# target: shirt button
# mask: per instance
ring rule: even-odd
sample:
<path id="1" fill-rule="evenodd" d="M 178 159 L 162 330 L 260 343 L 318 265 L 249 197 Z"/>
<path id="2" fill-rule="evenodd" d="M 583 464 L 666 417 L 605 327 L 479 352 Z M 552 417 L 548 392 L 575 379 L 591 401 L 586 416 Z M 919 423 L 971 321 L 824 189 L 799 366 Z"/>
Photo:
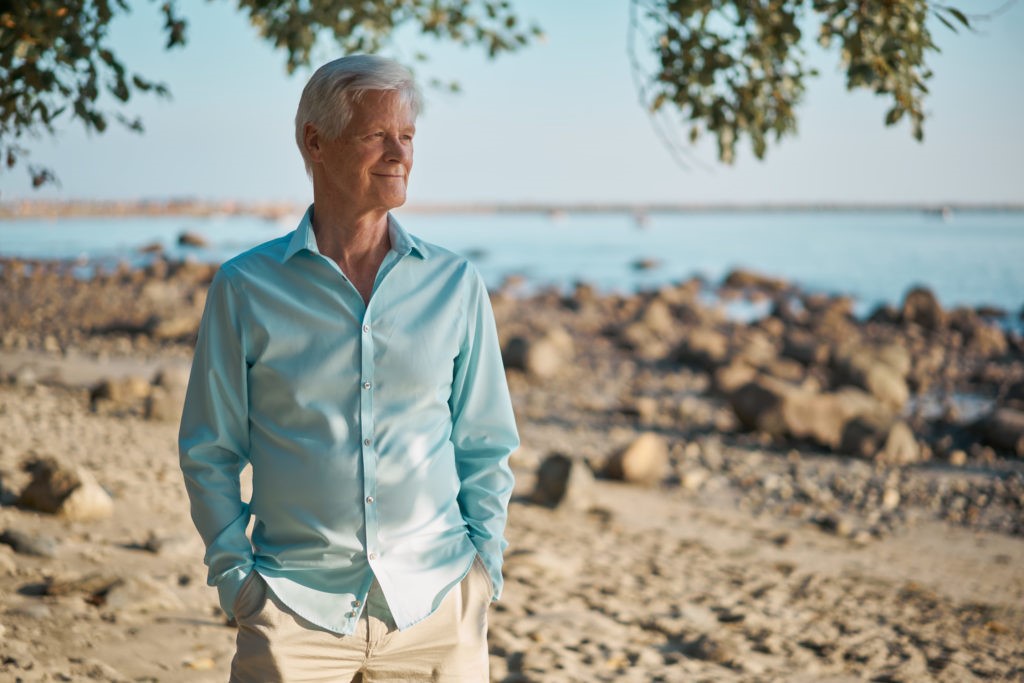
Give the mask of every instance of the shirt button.
<path id="1" fill-rule="evenodd" d="M 368 559 L 371 560 L 376 560 L 377 558 L 377 554 L 373 552 L 372 552 L 368 554 Z"/>
<path id="2" fill-rule="evenodd" d="M 374 501 L 374 497 L 372 496 L 368 496 L 366 497 L 366 501 L 368 504 L 372 504 Z"/>
<path id="3" fill-rule="evenodd" d="M 362 329 L 364 333 L 368 333 L 370 330 L 370 326 L 368 325 L 363 325 Z"/>
<path id="4" fill-rule="evenodd" d="M 358 599 L 356 599 L 352 601 L 352 606 L 354 607 L 358 607 L 362 604 L 360 600 Z"/>
<path id="5" fill-rule="evenodd" d="M 365 446 L 369 446 L 371 443 L 371 439 L 368 438 L 363 440 L 363 442 Z"/>
<path id="6" fill-rule="evenodd" d="M 363 387 L 364 389 L 369 390 L 371 387 L 371 383 L 369 382 L 364 382 Z"/>

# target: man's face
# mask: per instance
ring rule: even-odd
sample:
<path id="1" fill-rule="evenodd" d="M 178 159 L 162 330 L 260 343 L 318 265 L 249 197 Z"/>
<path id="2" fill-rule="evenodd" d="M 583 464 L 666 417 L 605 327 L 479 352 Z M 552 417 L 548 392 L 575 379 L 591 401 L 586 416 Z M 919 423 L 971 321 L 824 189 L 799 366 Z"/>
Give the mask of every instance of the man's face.
<path id="1" fill-rule="evenodd" d="M 314 177 L 324 191 L 342 200 L 346 206 L 358 212 L 387 211 L 405 203 L 408 180 L 413 161 L 413 139 L 415 132 L 415 116 L 396 91 L 367 91 L 359 103 L 354 104 L 351 119 L 335 140 L 327 140 L 307 124 L 306 142 L 313 168 Z"/>

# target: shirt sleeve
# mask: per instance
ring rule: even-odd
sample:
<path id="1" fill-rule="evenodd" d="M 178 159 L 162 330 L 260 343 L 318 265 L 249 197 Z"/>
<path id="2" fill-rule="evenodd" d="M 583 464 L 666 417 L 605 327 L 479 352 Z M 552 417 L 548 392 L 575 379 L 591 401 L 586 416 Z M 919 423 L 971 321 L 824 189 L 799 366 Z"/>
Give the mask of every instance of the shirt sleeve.
<path id="1" fill-rule="evenodd" d="M 494 601 L 500 597 L 503 584 L 501 569 L 504 551 L 508 544 L 504 536 L 508 505 L 514 482 L 508 456 L 520 445 L 506 379 L 493 315 L 485 285 L 477 272 L 471 268 L 466 316 L 466 329 L 455 365 L 450 404 L 453 422 L 452 436 L 460 485 L 458 502 L 472 541 L 491 578 Z"/>
<path id="2" fill-rule="evenodd" d="M 217 587 L 221 606 L 230 618 L 237 593 L 252 570 L 252 546 L 246 534 L 250 514 L 248 505 L 241 500 L 240 473 L 248 459 L 248 408 L 247 367 L 244 349 L 244 336 L 239 314 L 242 301 L 222 266 L 210 286 L 196 346 L 179 433 L 180 464 L 191 505 L 192 518 L 207 548 L 204 560 L 209 569 L 208 584 Z"/>

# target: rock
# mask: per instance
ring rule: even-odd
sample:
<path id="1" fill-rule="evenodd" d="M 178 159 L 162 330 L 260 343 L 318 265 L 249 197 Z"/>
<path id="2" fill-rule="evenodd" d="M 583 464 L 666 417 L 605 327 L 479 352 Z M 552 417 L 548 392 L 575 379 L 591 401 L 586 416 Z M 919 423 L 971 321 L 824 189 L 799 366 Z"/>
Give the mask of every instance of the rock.
<path id="1" fill-rule="evenodd" d="M 635 260 L 631 263 L 631 267 L 635 270 L 640 271 L 652 270 L 661 266 L 661 261 L 653 258 L 641 258 Z"/>
<path id="2" fill-rule="evenodd" d="M 772 292 L 780 291 L 788 288 L 788 284 L 784 280 L 764 275 L 745 269 L 735 269 L 727 275 L 723 282 L 723 287 L 741 289 L 757 289 Z"/>
<path id="3" fill-rule="evenodd" d="M 874 348 L 860 346 L 837 351 L 833 356 L 833 366 L 835 379 L 838 384 L 849 384 L 866 390 L 895 412 L 901 410 L 909 399 L 910 392 L 905 378 L 910 370 L 910 355 L 901 347 L 894 345 L 884 347 Z"/>
<path id="4" fill-rule="evenodd" d="M 917 462 L 922 459 L 922 452 L 911 429 L 905 422 L 881 414 L 868 414 L 855 417 L 846 424 L 842 434 L 840 450 L 845 453 L 874 460 L 886 464 L 899 465 Z"/>
<path id="5" fill-rule="evenodd" d="M 734 392 L 742 386 L 754 380 L 759 374 L 757 369 L 740 360 L 734 360 L 729 364 L 716 370 L 714 374 L 714 387 L 717 392 L 724 395 L 728 395 Z"/>
<path id="6" fill-rule="evenodd" d="M 155 315 L 150 317 L 144 325 L 145 332 L 156 340 L 176 340 L 189 338 L 197 334 L 201 319 L 201 311 L 192 310 L 165 315 Z"/>
<path id="7" fill-rule="evenodd" d="M 0 535 L 0 543 L 10 546 L 15 552 L 24 555 L 52 558 L 56 556 L 57 540 L 51 537 L 42 535 L 33 535 L 13 529 L 5 529 Z"/>
<path id="8" fill-rule="evenodd" d="M 109 518 L 113 513 L 113 501 L 89 472 L 81 468 L 74 468 L 63 465 L 53 458 L 33 460 L 27 467 L 34 477 L 19 496 L 16 504 L 20 507 L 58 515 L 73 521 L 89 521 Z"/>
<path id="9" fill-rule="evenodd" d="M 915 287 L 906 294 L 901 309 L 901 321 L 905 324 L 912 323 L 930 331 L 937 331 L 945 325 L 945 314 L 933 292 L 925 287 Z"/>
<path id="10" fill-rule="evenodd" d="M 1019 457 L 1024 457 L 1024 410 L 1017 410 L 1009 408 L 998 408 L 982 419 L 977 426 L 986 442 L 996 448 L 1008 451 Z"/>
<path id="11" fill-rule="evenodd" d="M 669 463 L 669 450 L 665 439 L 659 435 L 651 432 L 647 432 L 642 434 L 626 448 L 611 457 L 604 468 L 605 474 L 611 478 L 625 481 L 630 483 L 648 486 L 658 485 L 668 473 Z"/>
<path id="12" fill-rule="evenodd" d="M 131 407 L 139 403 L 149 396 L 151 389 L 150 383 L 143 378 L 136 376 L 130 376 L 119 378 L 107 378 L 92 387 L 90 391 L 90 403 L 93 409 L 97 409 L 97 404 L 102 401 L 108 401 L 116 407 Z"/>
<path id="13" fill-rule="evenodd" d="M 761 376 L 729 395 L 729 401 L 741 424 L 745 429 L 759 431 L 777 437 L 789 437 L 812 440 L 833 449 L 840 446 L 845 424 L 858 415 L 885 413 L 884 408 L 869 395 L 857 389 L 846 388 L 830 393 L 822 393 L 800 388 L 774 378 Z"/>
<path id="14" fill-rule="evenodd" d="M 785 335 L 781 355 L 797 361 L 806 366 L 822 365 L 828 360 L 830 351 L 828 345 L 815 335 L 803 330 L 795 329 L 790 331 Z"/>
<path id="15" fill-rule="evenodd" d="M 104 603 L 107 608 L 123 612 L 144 613 L 158 611 L 170 611 L 182 609 L 183 605 L 180 599 L 169 587 L 143 576 L 132 576 L 112 586 L 104 595 Z"/>
<path id="16" fill-rule="evenodd" d="M 150 254 L 162 254 L 164 250 L 163 244 L 159 242 L 152 242 L 142 246 L 138 249 L 139 253 Z"/>
<path id="17" fill-rule="evenodd" d="M 208 240 L 200 234 L 189 231 L 184 231 L 178 235 L 178 244 L 182 246 L 198 247 L 200 248 L 209 246 Z"/>
<path id="18" fill-rule="evenodd" d="M 519 369 L 538 379 L 547 379 L 553 377 L 566 365 L 572 363 L 574 356 L 574 347 L 571 336 L 560 328 L 553 328 L 541 337 L 532 340 L 522 336 L 510 338 L 503 351 L 503 357 L 506 367 Z"/>
<path id="19" fill-rule="evenodd" d="M 587 465 L 562 454 L 554 453 L 545 458 L 538 469 L 535 487 L 530 497 L 531 501 L 536 504 L 554 508 L 566 508 L 578 510 L 587 510 L 592 504 L 593 475 Z"/>
<path id="20" fill-rule="evenodd" d="M 688 365 L 692 365 L 707 370 L 711 370 L 725 363 L 728 359 L 729 345 L 728 337 L 715 329 L 708 327 L 699 327 L 688 332 L 681 343 L 672 354 L 673 360 Z"/>
<path id="21" fill-rule="evenodd" d="M 183 397 L 171 393 L 162 387 L 154 386 L 145 403 L 144 416 L 149 420 L 169 422 L 177 422 L 181 417 L 183 409 Z"/>
<path id="22" fill-rule="evenodd" d="M 45 595 L 55 596 L 84 595 L 95 600 L 101 600 L 113 588 L 123 583 L 123 579 L 111 573 L 101 572 L 91 572 L 76 576 L 60 576 L 50 578 L 45 585 L 43 591 Z"/>
<path id="23" fill-rule="evenodd" d="M 654 298 L 646 306 L 640 316 L 639 321 L 653 333 L 662 336 L 671 334 L 674 330 L 676 325 L 676 321 L 668 305 L 662 300 L 658 298 Z"/>

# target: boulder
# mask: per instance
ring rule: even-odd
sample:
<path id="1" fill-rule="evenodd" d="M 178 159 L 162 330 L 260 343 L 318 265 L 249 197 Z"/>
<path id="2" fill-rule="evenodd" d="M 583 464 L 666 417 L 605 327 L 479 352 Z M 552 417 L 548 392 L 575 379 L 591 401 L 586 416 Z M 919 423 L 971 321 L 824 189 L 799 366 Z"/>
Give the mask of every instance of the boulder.
<path id="1" fill-rule="evenodd" d="M 209 246 L 208 240 L 203 236 L 195 232 L 189 231 L 184 231 L 178 235 L 178 244 L 182 246 L 197 247 L 201 248 Z"/>
<path id="2" fill-rule="evenodd" d="M 706 370 L 711 370 L 727 362 L 729 351 L 729 340 L 726 335 L 710 327 L 700 327 L 691 330 L 686 334 L 683 340 L 672 354 L 674 360 L 683 364 L 696 366 Z"/>
<path id="3" fill-rule="evenodd" d="M 1024 410 L 1018 410 L 1010 408 L 998 408 L 981 420 L 978 426 L 985 441 L 995 448 L 1008 451 L 1019 457 L 1024 457 Z"/>
<path id="4" fill-rule="evenodd" d="M 808 439 L 832 449 L 840 447 L 845 424 L 858 415 L 885 413 L 878 401 L 864 392 L 853 388 L 845 388 L 835 392 L 823 393 L 795 386 L 771 377 L 762 376 L 738 389 L 729 396 L 729 402 L 741 424 L 746 429 L 759 431 L 778 438 Z"/>
<path id="5" fill-rule="evenodd" d="M 642 434 L 623 450 L 614 454 L 605 465 L 604 472 L 608 477 L 639 485 L 652 486 L 659 484 L 669 472 L 669 451 L 667 443 L 663 437 L 650 431 Z"/>
<path id="6" fill-rule="evenodd" d="M 593 501 L 593 475 L 587 465 L 562 454 L 554 453 L 544 459 L 538 469 L 536 483 L 530 498 L 533 503 L 553 508 L 566 508 L 580 510 L 588 510 Z"/>
<path id="7" fill-rule="evenodd" d="M 151 389 L 150 382 L 143 378 L 136 376 L 107 378 L 92 387 L 90 391 L 90 403 L 94 410 L 100 401 L 107 401 L 118 407 L 130 407 L 142 401 L 149 396 Z"/>
<path id="8" fill-rule="evenodd" d="M 903 347 L 892 344 L 879 347 L 857 346 L 838 350 L 833 353 L 833 364 L 834 378 L 837 384 L 847 384 L 867 390 L 881 402 L 894 411 L 900 411 L 909 400 L 910 392 L 905 378 L 910 372 L 911 362 L 909 354 Z"/>
<path id="9" fill-rule="evenodd" d="M 18 497 L 16 504 L 20 507 L 58 515 L 73 521 L 90 521 L 108 518 L 113 515 L 113 502 L 110 496 L 86 470 L 63 465 L 53 458 L 43 458 L 30 462 L 26 468 L 33 474 L 32 479 Z"/>
<path id="10" fill-rule="evenodd" d="M 166 314 L 159 314 L 151 316 L 146 322 L 144 326 L 145 331 L 155 339 L 169 341 L 190 338 L 197 334 L 201 320 L 201 311 L 193 309 Z"/>
<path id="11" fill-rule="evenodd" d="M 560 328 L 553 328 L 541 336 L 532 339 L 521 336 L 511 338 L 507 343 L 503 352 L 505 367 L 519 369 L 531 376 L 540 379 L 550 378 L 558 374 L 562 367 L 572 362 L 575 354 L 573 341 L 570 335 Z"/>
<path id="12" fill-rule="evenodd" d="M 848 454 L 874 460 L 880 463 L 892 465 L 902 465 L 917 462 L 922 459 L 922 451 L 911 429 L 905 422 L 878 414 L 865 414 L 851 419 L 843 428 L 840 450 Z"/>
<path id="13" fill-rule="evenodd" d="M 915 287 L 906 293 L 901 309 L 901 322 L 905 324 L 915 324 L 929 331 L 937 331 L 945 325 L 945 313 L 933 292 L 925 287 Z"/>
<path id="14" fill-rule="evenodd" d="M 785 335 L 781 354 L 785 357 L 795 360 L 806 366 L 822 365 L 828 361 L 830 352 L 828 345 L 815 335 L 804 330 L 796 329 L 790 331 Z"/>
<path id="15" fill-rule="evenodd" d="M 788 288 L 788 284 L 782 279 L 764 275 L 756 272 L 744 269 L 735 269 L 728 274 L 723 282 L 723 287 L 739 289 L 757 289 L 772 292 L 782 291 Z"/>

